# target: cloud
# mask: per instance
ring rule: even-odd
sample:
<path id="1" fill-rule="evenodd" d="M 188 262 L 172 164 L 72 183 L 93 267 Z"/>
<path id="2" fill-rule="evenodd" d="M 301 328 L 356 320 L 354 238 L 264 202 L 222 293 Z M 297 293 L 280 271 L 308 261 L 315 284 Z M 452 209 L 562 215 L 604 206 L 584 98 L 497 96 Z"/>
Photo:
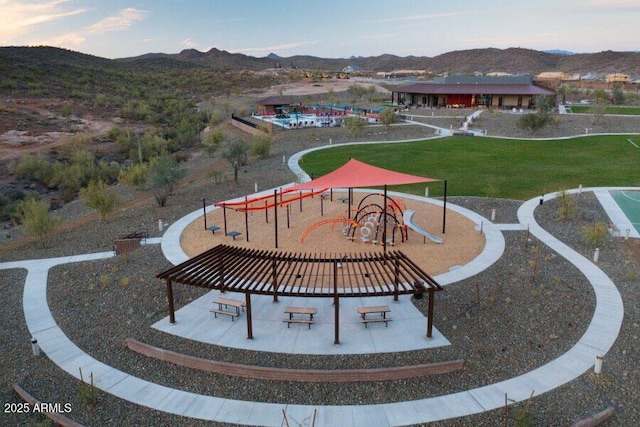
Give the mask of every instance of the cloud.
<path id="1" fill-rule="evenodd" d="M 369 24 L 370 23 L 380 23 L 399 22 L 403 22 L 422 21 L 441 18 L 458 16 L 463 15 L 469 12 L 450 12 L 448 13 L 430 14 L 414 15 L 410 15 L 402 17 L 390 18 L 377 19 L 373 20 L 360 21 L 360 22 Z"/>
<path id="2" fill-rule="evenodd" d="M 188 38 L 184 40 L 183 40 L 181 44 L 186 49 L 192 49 L 197 47 L 197 43 L 192 40 L 193 39 Z"/>
<path id="3" fill-rule="evenodd" d="M 264 47 L 244 48 L 231 50 L 235 53 L 254 54 L 266 54 L 286 51 L 318 43 L 315 41 L 306 41 L 304 42 L 297 42 L 285 44 L 275 45 Z"/>
<path id="4" fill-rule="evenodd" d="M 13 44 L 13 40 L 19 36 L 27 32 L 35 26 L 50 22 L 59 20 L 86 12 L 87 8 L 76 8 L 69 10 L 64 10 L 63 5 L 70 2 L 69 0 L 58 0 L 38 1 L 30 3 L 25 3 L 24 1 L 8 0 L 0 0 L 0 35 L 0 44 L 7 45 Z"/>
<path id="5" fill-rule="evenodd" d="M 85 31 L 93 35 L 107 33 L 105 32 L 120 31 L 130 27 L 138 21 L 142 20 L 147 15 L 147 11 L 131 8 L 120 9 L 116 14 L 99 21 L 92 25 L 85 27 Z"/>

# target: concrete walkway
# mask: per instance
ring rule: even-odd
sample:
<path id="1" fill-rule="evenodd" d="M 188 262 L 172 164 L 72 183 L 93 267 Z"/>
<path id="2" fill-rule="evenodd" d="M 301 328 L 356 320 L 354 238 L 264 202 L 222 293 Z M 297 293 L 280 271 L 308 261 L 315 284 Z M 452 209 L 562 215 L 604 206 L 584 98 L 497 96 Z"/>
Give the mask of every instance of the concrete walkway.
<path id="1" fill-rule="evenodd" d="M 72 376 L 79 377 L 79 366 L 85 374 L 92 372 L 97 386 L 104 391 L 137 404 L 183 416 L 246 425 L 284 425 L 282 411 L 285 410 L 289 419 L 302 420 L 311 417 L 316 409 L 316 426 L 401 425 L 416 424 L 469 415 L 502 407 L 505 393 L 515 401 L 525 401 L 533 390 L 538 395 L 560 386 L 580 376 L 594 365 L 596 356 L 606 354 L 615 341 L 620 329 L 624 310 L 621 297 L 612 281 L 594 264 L 552 236 L 536 223 L 533 212 L 540 202 L 537 197 L 524 203 L 518 211 L 519 225 L 496 225 L 473 213 L 476 223 L 481 224 L 487 236 L 487 246 L 478 259 L 467 265 L 436 278 L 443 284 L 452 283 L 480 271 L 502 256 L 504 245 L 500 230 L 523 229 L 528 227 L 532 235 L 569 260 L 588 278 L 595 292 L 596 306 L 592 320 L 584 334 L 568 352 L 538 368 L 512 379 L 453 394 L 412 401 L 373 405 L 320 406 L 249 402 L 195 394 L 155 384 L 110 367 L 86 354 L 71 341 L 57 325 L 47 304 L 46 293 L 48 269 L 56 265 L 69 262 L 80 262 L 114 256 L 111 252 L 43 260 L 14 262 L 0 264 L 0 269 L 24 268 L 28 271 L 24 289 L 24 310 L 28 328 L 48 357 Z M 173 224 L 162 239 L 162 248 L 171 260 L 181 262 L 182 255 L 176 249 L 180 229 Z M 546 199 L 557 196 L 551 193 Z M 449 204 L 454 210 L 459 208 Z"/>

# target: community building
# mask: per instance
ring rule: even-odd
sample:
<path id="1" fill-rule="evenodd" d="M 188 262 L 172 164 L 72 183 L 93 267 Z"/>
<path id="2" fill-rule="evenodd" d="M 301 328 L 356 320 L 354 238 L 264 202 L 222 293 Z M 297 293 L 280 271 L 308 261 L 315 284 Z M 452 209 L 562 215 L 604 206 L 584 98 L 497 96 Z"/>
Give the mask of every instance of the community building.
<path id="1" fill-rule="evenodd" d="M 467 76 L 439 77 L 430 82 L 416 83 L 396 89 L 392 93 L 392 102 L 396 105 L 427 107 L 467 108 L 481 106 L 503 108 L 534 108 L 534 96 L 539 95 L 555 95 L 554 91 L 534 84 L 532 77 L 528 76 L 501 77 Z"/>

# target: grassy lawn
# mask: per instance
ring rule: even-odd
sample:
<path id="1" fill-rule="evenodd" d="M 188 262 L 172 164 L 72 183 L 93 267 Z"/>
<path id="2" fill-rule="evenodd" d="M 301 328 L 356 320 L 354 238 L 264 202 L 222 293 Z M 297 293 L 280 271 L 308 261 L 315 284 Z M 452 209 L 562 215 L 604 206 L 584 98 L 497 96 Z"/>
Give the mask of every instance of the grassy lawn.
<path id="1" fill-rule="evenodd" d="M 640 147 L 640 134 L 636 137 L 618 136 L 598 136 L 549 141 L 532 141 L 474 137 L 452 137 L 408 143 L 339 146 L 313 152 L 303 156 L 300 165 L 305 171 L 317 177 L 336 169 L 352 157 L 373 165 L 416 175 L 447 180 L 449 196 L 486 196 L 490 187 L 497 189 L 497 197 L 525 200 L 543 193 L 584 186 L 640 186 L 640 149 L 631 144 L 629 138 Z M 425 184 L 392 187 L 392 190 L 424 195 Z M 431 183 L 429 195 L 437 198 L 443 194 L 443 184 Z"/>
<path id="2" fill-rule="evenodd" d="M 609 106 L 605 107 L 604 114 L 627 115 L 640 115 L 640 107 Z M 575 105 L 571 105 L 570 108 L 573 113 L 591 113 L 590 106 Z"/>

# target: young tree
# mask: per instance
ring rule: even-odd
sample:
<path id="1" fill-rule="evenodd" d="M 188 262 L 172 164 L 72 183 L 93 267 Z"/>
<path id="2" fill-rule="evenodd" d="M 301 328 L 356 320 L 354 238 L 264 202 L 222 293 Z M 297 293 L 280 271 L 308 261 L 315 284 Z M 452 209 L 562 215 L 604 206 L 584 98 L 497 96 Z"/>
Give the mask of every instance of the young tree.
<path id="1" fill-rule="evenodd" d="M 249 148 L 247 142 L 241 139 L 235 139 L 229 143 L 225 146 L 222 153 L 222 157 L 228 161 L 234 168 L 234 179 L 237 183 L 238 177 L 238 171 L 241 166 L 247 163 L 248 159 L 248 150 Z"/>
<path id="2" fill-rule="evenodd" d="M 57 227 L 60 225 L 60 218 L 52 216 L 49 211 L 50 206 L 48 202 L 31 197 L 18 202 L 18 217 L 26 234 L 35 237 L 40 247 L 45 247 L 49 245 Z"/>
<path id="3" fill-rule="evenodd" d="M 358 117 L 352 116 L 344 118 L 343 122 L 344 126 L 352 136 L 356 136 L 362 133 L 367 125 L 365 122 Z"/>
<path id="4" fill-rule="evenodd" d="M 118 195 L 102 180 L 92 180 L 88 185 L 80 190 L 80 199 L 85 205 L 97 211 L 101 221 L 107 221 L 107 218 L 113 211 L 120 202 Z"/>
<path id="5" fill-rule="evenodd" d="M 516 124 L 519 128 L 529 131 L 531 136 L 534 136 L 537 132 L 545 127 L 551 123 L 553 119 L 548 113 L 532 113 L 523 115 L 519 118 Z"/>
<path id="6" fill-rule="evenodd" d="M 164 207 L 169 197 L 172 193 L 174 188 L 178 181 L 186 175 L 186 171 L 177 161 L 173 156 L 166 154 L 153 159 L 150 163 L 149 172 L 149 181 L 153 190 L 155 199 L 160 207 Z"/>
<path id="7" fill-rule="evenodd" d="M 256 135 L 252 137 L 251 148 L 252 154 L 257 156 L 263 159 L 267 159 L 269 157 L 271 148 L 272 138 L 270 135 Z"/>
<path id="8" fill-rule="evenodd" d="M 379 115 L 380 120 L 383 124 L 386 130 L 390 128 L 392 124 L 396 123 L 398 118 L 394 110 L 390 108 L 385 108 Z"/>

